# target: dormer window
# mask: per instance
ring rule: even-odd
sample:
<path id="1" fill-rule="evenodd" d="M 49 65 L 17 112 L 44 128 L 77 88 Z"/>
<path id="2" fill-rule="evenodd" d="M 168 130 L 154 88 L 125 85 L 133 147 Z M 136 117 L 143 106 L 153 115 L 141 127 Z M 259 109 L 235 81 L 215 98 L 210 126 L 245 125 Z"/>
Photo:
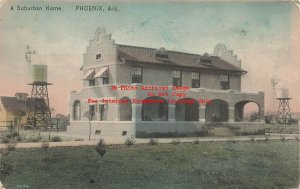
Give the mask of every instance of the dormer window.
<path id="1" fill-rule="evenodd" d="M 206 58 L 201 58 L 200 61 L 202 63 L 211 63 L 211 60 Z"/>
<path id="2" fill-rule="evenodd" d="M 158 54 L 157 52 L 156 57 L 156 58 L 161 59 L 168 59 L 168 54 Z"/>
<path id="3" fill-rule="evenodd" d="M 161 48 L 155 52 L 155 55 L 156 59 L 161 60 L 167 60 L 169 58 L 168 53 L 164 48 Z"/>
<path id="4" fill-rule="evenodd" d="M 100 60 L 101 58 L 101 53 L 100 53 L 96 55 L 96 60 Z"/>
<path id="5" fill-rule="evenodd" d="M 204 53 L 203 56 L 200 56 L 200 62 L 203 63 L 211 63 L 211 61 L 210 57 L 208 53 Z"/>

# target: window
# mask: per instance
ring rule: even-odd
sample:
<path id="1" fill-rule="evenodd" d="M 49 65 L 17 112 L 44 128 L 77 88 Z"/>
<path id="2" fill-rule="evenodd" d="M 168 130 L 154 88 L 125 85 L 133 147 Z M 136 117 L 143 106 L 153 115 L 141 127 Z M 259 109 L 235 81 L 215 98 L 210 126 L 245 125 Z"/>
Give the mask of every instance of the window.
<path id="1" fill-rule="evenodd" d="M 100 119 L 101 121 L 106 120 L 107 120 L 108 105 L 106 104 L 100 104 L 99 107 Z"/>
<path id="2" fill-rule="evenodd" d="M 81 107 L 80 102 L 81 101 L 77 100 L 73 103 L 73 119 L 74 121 L 79 120 L 81 120 Z"/>
<path id="3" fill-rule="evenodd" d="M 102 84 L 109 84 L 109 73 L 108 69 L 103 73 L 101 79 L 102 77 Z"/>
<path id="4" fill-rule="evenodd" d="M 162 47 L 156 51 L 155 55 L 156 59 L 161 60 L 159 61 L 164 61 L 168 60 L 169 56 L 168 57 L 168 53 L 165 49 L 165 48 Z"/>
<path id="5" fill-rule="evenodd" d="M 132 83 L 142 83 L 142 67 L 140 67 L 134 66 L 132 70 Z"/>
<path id="6" fill-rule="evenodd" d="M 222 91 L 223 90 L 228 90 L 229 88 L 229 75 L 223 74 L 222 76 L 221 74 L 221 79 L 220 83 Z"/>
<path id="7" fill-rule="evenodd" d="M 206 59 L 202 58 L 199 60 L 203 63 L 211 63 L 211 60 L 210 59 Z"/>
<path id="8" fill-rule="evenodd" d="M 168 59 L 168 54 L 158 54 L 157 52 L 156 57 L 156 58 L 161 59 Z"/>
<path id="9" fill-rule="evenodd" d="M 89 111 L 91 116 L 91 120 L 95 120 L 95 117 L 96 105 L 89 105 Z"/>
<path id="10" fill-rule="evenodd" d="M 89 86 L 95 86 L 95 79 L 92 79 L 87 81 L 89 81 Z"/>
<path id="11" fill-rule="evenodd" d="M 198 72 L 192 72 L 192 88 L 199 88 L 200 86 L 200 73 Z"/>
<path id="12" fill-rule="evenodd" d="M 181 71 L 175 70 L 173 72 L 173 86 L 182 86 L 182 76 Z"/>
<path id="13" fill-rule="evenodd" d="M 97 85 L 99 82 L 100 86 L 102 84 L 109 84 L 109 68 L 107 67 L 103 67 L 98 70 L 97 68 L 97 71 L 95 75 L 94 74 L 94 78 L 96 78 L 98 82 L 97 81 Z M 100 78 L 99 80 L 97 79 Z"/>
<path id="14" fill-rule="evenodd" d="M 101 53 L 100 53 L 96 55 L 96 60 L 100 60 L 101 58 Z"/>

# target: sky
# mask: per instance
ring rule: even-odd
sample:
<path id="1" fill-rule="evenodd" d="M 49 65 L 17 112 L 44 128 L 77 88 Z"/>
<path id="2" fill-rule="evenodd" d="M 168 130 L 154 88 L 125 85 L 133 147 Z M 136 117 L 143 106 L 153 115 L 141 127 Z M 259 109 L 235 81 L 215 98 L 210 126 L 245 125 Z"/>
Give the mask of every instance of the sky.
<path id="1" fill-rule="evenodd" d="M 74 1 L 70 2 L 48 1 L 14 1 L 0 0 L 0 96 L 13 96 L 17 92 L 31 92 L 31 87 L 27 85 L 27 63 L 25 59 L 25 52 L 27 44 L 38 53 L 33 59 L 35 63 L 48 64 L 48 82 L 53 83 L 48 89 L 51 107 L 55 109 L 56 113 L 69 114 L 69 97 L 70 91 L 82 89 L 82 76 L 79 70 L 82 65 L 83 55 L 90 39 L 93 39 L 96 28 L 102 26 L 110 33 L 117 44 L 123 44 L 156 48 L 164 47 L 168 50 L 172 50 L 199 54 L 212 53 L 215 45 L 219 43 L 225 43 L 242 62 L 242 68 L 249 72 L 242 77 L 242 91 L 247 92 L 265 91 L 265 111 L 270 111 L 275 103 L 272 97 L 271 77 L 279 78 L 278 88 L 288 88 L 291 98 L 291 111 L 300 112 L 300 75 L 300 47 L 300 17 L 298 9 L 294 3 L 290 2 L 196 2 L 146 2 L 140 3 L 134 2 L 118 3 L 94 1 L 86 2 Z M 105 7 L 116 6 L 119 11 L 76 11 L 76 6 L 93 6 L 96 5 Z M 17 5 L 27 7 L 42 6 L 44 11 L 16 11 Z M 63 11 L 46 11 L 44 6 L 61 6 Z M 10 10 L 13 5 L 14 10 Z"/>

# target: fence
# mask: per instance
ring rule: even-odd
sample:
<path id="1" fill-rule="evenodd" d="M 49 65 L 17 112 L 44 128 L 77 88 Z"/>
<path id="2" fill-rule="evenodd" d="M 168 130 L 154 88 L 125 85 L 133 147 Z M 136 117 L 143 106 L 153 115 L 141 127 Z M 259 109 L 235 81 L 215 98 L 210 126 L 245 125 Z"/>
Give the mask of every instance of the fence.
<path id="1" fill-rule="evenodd" d="M 19 129 L 17 127 L 18 125 L 16 121 L 12 121 L 13 120 L 9 121 L 0 121 L 0 137 L 5 135 L 9 133 L 12 134 L 15 129 Z M 66 131 L 67 125 L 67 123 L 61 120 L 57 119 L 52 119 L 51 122 L 51 126 L 48 127 L 47 130 L 55 131 L 57 132 L 62 131 Z M 27 130 L 45 130 L 45 127 L 37 127 L 35 128 L 31 126 L 32 127 L 27 127 L 31 125 L 20 125 L 20 129 Z"/>
<path id="2" fill-rule="evenodd" d="M 8 132 L 9 132 L 11 135 L 13 131 L 15 126 L 16 126 L 16 123 L 13 121 L 0 121 L 0 132 L 2 137 L 3 135 L 4 134 Z"/>

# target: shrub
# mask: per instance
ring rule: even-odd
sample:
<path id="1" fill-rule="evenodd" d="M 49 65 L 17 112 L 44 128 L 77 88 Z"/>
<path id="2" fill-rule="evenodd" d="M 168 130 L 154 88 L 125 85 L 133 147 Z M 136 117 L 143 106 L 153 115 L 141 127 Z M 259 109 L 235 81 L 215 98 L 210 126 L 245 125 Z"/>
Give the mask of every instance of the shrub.
<path id="1" fill-rule="evenodd" d="M 251 142 L 255 142 L 255 138 L 253 137 L 251 137 L 250 140 Z"/>
<path id="2" fill-rule="evenodd" d="M 6 163 L 2 161 L 0 163 L 0 180 L 2 180 L 11 174 L 12 170 L 12 166 L 11 165 Z"/>
<path id="3" fill-rule="evenodd" d="M 149 144 L 153 146 L 158 144 L 158 139 L 157 139 L 153 137 L 151 138 L 150 139 Z"/>
<path id="4" fill-rule="evenodd" d="M 103 161 L 104 157 L 104 156 L 106 152 L 104 140 L 102 139 L 100 139 L 100 140 L 96 146 L 95 150 L 97 151 Z"/>
<path id="5" fill-rule="evenodd" d="M 8 143 L 7 145 L 6 143 L 6 148 L 5 149 L 1 149 L 0 152 L 2 155 L 3 156 L 7 156 L 10 152 L 15 150 L 16 144 L 17 143 Z"/>
<path id="6" fill-rule="evenodd" d="M 35 137 L 31 137 L 29 138 L 29 142 L 39 142 L 43 139 L 40 134 L 39 135 Z"/>
<path id="7" fill-rule="evenodd" d="M 15 131 L 16 132 L 13 132 L 11 136 L 14 137 L 19 137 L 20 136 L 19 133 Z"/>
<path id="8" fill-rule="evenodd" d="M 280 140 L 283 142 L 287 140 L 286 139 L 283 135 Z"/>
<path id="9" fill-rule="evenodd" d="M 238 141 L 237 140 L 229 139 L 231 140 L 227 140 L 226 143 L 233 144 L 238 143 Z"/>
<path id="10" fill-rule="evenodd" d="M 265 136 L 265 137 L 264 141 L 267 142 L 270 140 L 268 136 Z"/>
<path id="11" fill-rule="evenodd" d="M 194 141 L 194 144 L 200 144 L 200 142 L 198 138 Z"/>
<path id="12" fill-rule="evenodd" d="M 132 138 L 127 138 L 125 142 L 125 145 L 130 146 L 132 146 L 136 141 Z"/>
<path id="13" fill-rule="evenodd" d="M 22 141 L 22 140 L 21 136 L 19 136 L 15 139 L 18 141 Z"/>
<path id="14" fill-rule="evenodd" d="M 6 136 L 5 137 L 9 139 L 13 137 L 12 136 L 11 134 L 6 134 Z"/>
<path id="15" fill-rule="evenodd" d="M 16 147 L 16 143 L 9 143 L 7 144 L 6 145 L 6 150 L 9 151 L 14 151 Z"/>
<path id="16" fill-rule="evenodd" d="M 179 137 L 196 136 L 207 136 L 207 131 L 205 130 L 201 130 L 203 131 L 199 131 L 187 133 L 170 132 L 163 133 L 157 132 L 148 133 L 144 132 L 137 132 L 137 138 L 152 138 L 150 137 L 159 138 L 174 138 Z"/>
<path id="17" fill-rule="evenodd" d="M 10 141 L 10 139 L 6 137 L 5 137 L 1 139 L 1 143 L 9 143 Z"/>
<path id="18" fill-rule="evenodd" d="M 48 149 L 49 147 L 49 142 L 43 141 L 41 145 L 42 150 L 44 151 Z"/>
<path id="19" fill-rule="evenodd" d="M 60 136 L 55 136 L 51 138 L 51 141 L 54 142 L 61 142 L 62 140 Z"/>
<path id="20" fill-rule="evenodd" d="M 174 139 L 171 141 L 171 144 L 177 145 L 181 143 L 181 140 L 178 138 Z"/>

